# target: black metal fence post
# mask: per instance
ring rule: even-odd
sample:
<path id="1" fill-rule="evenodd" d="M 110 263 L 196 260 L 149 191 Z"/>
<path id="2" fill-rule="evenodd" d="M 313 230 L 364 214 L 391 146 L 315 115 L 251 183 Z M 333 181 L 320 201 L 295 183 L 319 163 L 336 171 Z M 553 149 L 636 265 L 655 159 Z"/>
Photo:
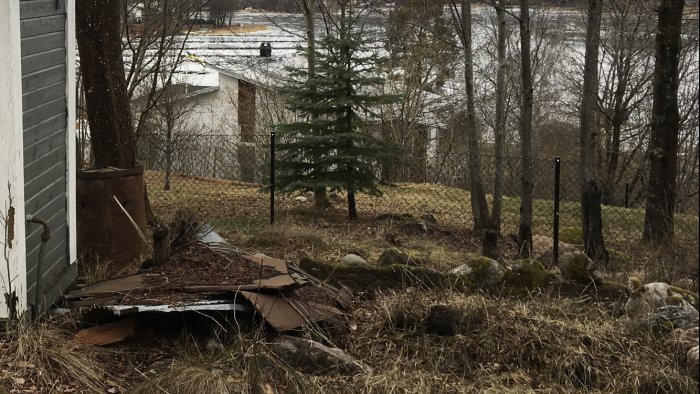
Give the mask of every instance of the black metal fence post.
<path id="1" fill-rule="evenodd" d="M 561 162 L 560 157 L 555 157 L 554 163 L 555 165 L 554 193 L 554 197 L 553 226 L 553 265 L 558 265 L 559 250 L 558 246 L 559 238 L 559 221 L 560 187 L 560 170 Z"/>
<path id="2" fill-rule="evenodd" d="M 272 131 L 270 137 L 270 225 L 274 224 L 275 218 L 275 155 L 275 133 L 276 132 Z"/>
<path id="3" fill-rule="evenodd" d="M 629 183 L 625 183 L 625 189 L 624 206 L 625 208 L 629 208 Z"/>

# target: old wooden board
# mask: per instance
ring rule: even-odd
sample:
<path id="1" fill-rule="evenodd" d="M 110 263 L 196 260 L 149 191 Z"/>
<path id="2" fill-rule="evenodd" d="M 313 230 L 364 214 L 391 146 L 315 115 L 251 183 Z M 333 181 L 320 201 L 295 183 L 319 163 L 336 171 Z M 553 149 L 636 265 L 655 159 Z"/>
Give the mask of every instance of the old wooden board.
<path id="1" fill-rule="evenodd" d="M 77 340 L 86 343 L 97 346 L 103 346 L 120 342 L 125 340 L 134 336 L 136 332 L 137 319 L 134 317 L 122 319 L 108 323 L 84 329 L 77 332 L 75 336 Z"/>
<path id="2" fill-rule="evenodd" d="M 258 311 L 265 321 L 278 331 L 287 331 L 311 323 L 320 321 L 343 313 L 335 307 L 325 305 L 321 305 L 279 295 L 272 295 L 242 291 L 240 294 L 251 302 L 254 308 Z"/>

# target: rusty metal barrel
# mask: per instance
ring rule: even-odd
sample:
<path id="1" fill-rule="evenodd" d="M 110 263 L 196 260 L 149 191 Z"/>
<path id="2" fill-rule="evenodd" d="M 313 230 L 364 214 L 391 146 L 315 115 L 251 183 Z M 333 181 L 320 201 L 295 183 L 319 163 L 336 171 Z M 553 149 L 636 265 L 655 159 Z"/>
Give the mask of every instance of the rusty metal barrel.
<path id="1" fill-rule="evenodd" d="M 77 233 L 78 250 L 83 264 L 94 264 L 98 261 L 109 263 L 114 268 L 119 268 L 142 259 L 146 249 L 142 236 L 146 231 L 143 167 L 125 169 L 106 167 L 97 169 L 79 170 L 76 175 Z"/>

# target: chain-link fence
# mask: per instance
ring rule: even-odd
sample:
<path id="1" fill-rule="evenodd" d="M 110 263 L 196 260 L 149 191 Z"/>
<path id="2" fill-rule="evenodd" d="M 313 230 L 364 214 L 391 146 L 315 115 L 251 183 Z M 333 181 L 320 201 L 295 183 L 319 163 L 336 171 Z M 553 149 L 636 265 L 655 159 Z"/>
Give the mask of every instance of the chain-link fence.
<path id="1" fill-rule="evenodd" d="M 182 207 L 194 208 L 211 217 L 234 221 L 243 219 L 264 222 L 269 220 L 271 212 L 269 185 L 270 135 L 254 136 L 245 141 L 222 135 L 199 136 L 171 144 L 161 138 L 142 139 L 139 144 L 140 158 L 146 169 L 145 175 L 151 204 L 158 215 L 167 216 Z M 433 215 L 442 226 L 454 228 L 471 228 L 473 224 L 471 208 L 466 154 L 425 152 L 419 158 L 407 156 L 378 170 L 378 175 L 393 186 L 384 187 L 382 196 L 357 195 L 358 215 L 366 221 L 386 214 Z M 617 177 L 614 184 L 603 188 L 602 216 L 604 236 L 608 247 L 624 249 L 641 238 L 644 227 L 646 184 L 637 171 L 630 171 L 630 180 L 623 174 Z M 502 195 L 501 234 L 517 234 L 519 224 L 521 179 L 520 160 L 518 156 L 497 157 L 483 154 L 480 158 L 484 185 L 491 206 L 496 172 L 500 173 Z M 564 242 L 582 244 L 579 162 L 562 159 L 560 166 L 559 211 L 559 239 Z M 553 237 L 555 198 L 555 158 L 538 158 L 533 161 L 532 173 L 533 201 L 533 234 Z M 694 203 L 680 205 L 674 221 L 676 240 L 697 250 L 698 240 L 697 194 Z M 312 195 L 281 195 L 274 198 L 276 218 L 283 220 L 300 208 L 312 204 Z M 331 193 L 330 198 L 339 210 L 345 207 L 345 195 Z"/>

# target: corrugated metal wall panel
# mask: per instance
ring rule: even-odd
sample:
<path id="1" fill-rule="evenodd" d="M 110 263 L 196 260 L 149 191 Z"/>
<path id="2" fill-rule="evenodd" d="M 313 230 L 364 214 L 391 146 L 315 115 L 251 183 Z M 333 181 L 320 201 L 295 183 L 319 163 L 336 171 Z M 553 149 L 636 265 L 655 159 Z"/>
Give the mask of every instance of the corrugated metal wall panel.
<path id="1" fill-rule="evenodd" d="M 58 291 L 73 280 L 75 268 L 68 265 L 68 236 L 66 186 L 66 130 L 67 124 L 65 22 L 65 6 L 63 0 L 31 0 L 20 2 L 23 104 L 25 179 L 25 207 L 27 214 L 37 215 L 48 221 L 51 231 L 51 238 L 44 247 L 44 256 L 41 269 L 42 296 L 50 306 L 59 295 Z M 37 269 L 42 229 L 40 225 L 28 223 L 26 239 L 27 244 L 28 300 L 33 304 L 37 278 Z"/>

